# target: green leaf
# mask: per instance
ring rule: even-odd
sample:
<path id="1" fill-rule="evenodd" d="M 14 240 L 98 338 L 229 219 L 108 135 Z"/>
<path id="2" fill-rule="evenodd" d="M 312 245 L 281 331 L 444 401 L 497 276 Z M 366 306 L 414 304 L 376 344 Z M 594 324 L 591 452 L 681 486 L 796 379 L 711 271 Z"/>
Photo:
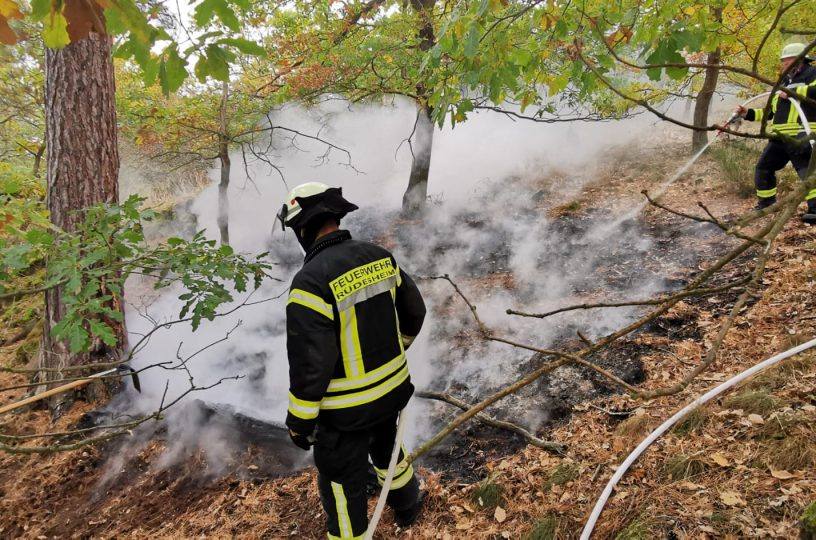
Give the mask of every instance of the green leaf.
<path id="1" fill-rule="evenodd" d="M 113 36 L 124 34 L 128 29 L 127 21 L 125 20 L 121 11 L 114 8 L 109 8 L 104 10 L 104 16 L 106 28 L 109 34 Z"/>
<path id="2" fill-rule="evenodd" d="M 240 31 L 240 23 L 234 12 L 225 0 L 205 0 L 195 7 L 194 15 L 194 19 L 197 25 L 203 27 L 212 22 L 214 13 L 226 27 L 235 32 Z"/>
<path id="3" fill-rule="evenodd" d="M 174 45 L 167 50 L 167 59 L 162 59 L 159 68 L 159 80 L 165 96 L 179 89 L 188 75 L 186 68 L 186 61 L 179 56 L 176 46 Z"/>
<path id="4" fill-rule="evenodd" d="M 76 324 L 68 328 L 68 336 L 69 346 L 71 353 L 78 353 L 86 349 L 90 343 L 90 337 L 85 329 L 80 325 Z"/>
<path id="5" fill-rule="evenodd" d="M 261 45 L 249 40 L 241 38 L 225 38 L 217 41 L 217 43 L 234 47 L 242 53 L 257 56 L 266 56 L 267 52 Z"/>
<path id="6" fill-rule="evenodd" d="M 67 21 L 62 13 L 54 13 L 44 25 L 43 34 L 44 43 L 48 48 L 59 49 L 64 47 L 70 43 L 70 39 L 67 30 Z"/>
<path id="7" fill-rule="evenodd" d="M 27 232 L 25 236 L 26 240 L 32 244 L 41 244 L 47 246 L 53 244 L 54 239 L 52 235 L 40 229 L 32 229 Z"/>
<path id="8" fill-rule="evenodd" d="M 31 0 L 30 4 L 31 6 L 31 16 L 36 20 L 40 20 L 44 19 L 47 15 L 51 13 L 52 4 L 52 0 Z"/>
<path id="9" fill-rule="evenodd" d="M 118 341 L 114 332 L 108 325 L 96 320 L 90 320 L 90 329 L 93 335 L 94 335 L 101 339 L 104 343 L 110 347 L 117 347 Z"/>
<path id="10" fill-rule="evenodd" d="M 478 50 L 480 34 L 478 26 L 474 24 L 469 29 L 464 42 L 464 54 L 466 58 L 471 59 L 475 57 Z"/>
<path id="11" fill-rule="evenodd" d="M 207 46 L 207 60 L 206 65 L 207 69 L 207 73 L 217 80 L 224 82 L 229 82 L 229 66 L 228 62 L 229 56 L 224 50 L 216 45 L 212 44 Z"/>

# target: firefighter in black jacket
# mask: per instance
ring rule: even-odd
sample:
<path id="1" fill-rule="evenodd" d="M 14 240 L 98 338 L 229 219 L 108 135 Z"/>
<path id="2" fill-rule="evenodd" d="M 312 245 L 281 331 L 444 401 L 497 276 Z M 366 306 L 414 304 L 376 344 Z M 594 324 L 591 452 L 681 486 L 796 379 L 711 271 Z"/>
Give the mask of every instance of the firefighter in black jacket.
<path id="1" fill-rule="evenodd" d="M 381 485 L 385 478 L 395 440 L 397 419 L 413 393 L 405 351 L 419 332 L 425 316 L 425 306 L 417 286 L 385 248 L 352 239 L 348 231 L 338 229 L 341 218 L 358 207 L 343 198 L 341 190 L 315 181 L 294 188 L 278 216 L 284 226 L 291 226 L 306 254 L 303 267 L 293 279 L 287 303 L 287 346 L 290 375 L 289 407 L 286 421 L 293 443 L 306 450 L 313 446 L 320 496 L 327 515 L 328 538 L 363 538 L 368 524 L 366 487 L 370 458 Z M 416 520 L 424 501 L 413 468 L 406 460 L 406 449 L 402 448 L 387 501 L 394 511 L 397 524 L 406 528 Z"/>
<path id="2" fill-rule="evenodd" d="M 780 57 L 782 71 L 794 62 L 798 63 L 790 70 L 783 83 L 786 88 L 773 96 L 771 110 L 773 115 L 770 125 L 771 132 L 797 140 L 771 139 L 758 160 L 755 171 L 755 183 L 758 200 L 757 208 L 764 208 L 776 202 L 777 188 L 776 171 L 782 170 L 790 161 L 802 180 L 810 163 L 811 147 L 807 141 L 801 119 L 787 94 L 794 93 L 800 96 L 816 100 L 816 67 L 810 65 L 812 58 L 807 57 L 797 62 L 797 57 L 805 50 L 805 44 L 793 43 L 784 47 Z M 807 194 L 808 212 L 802 217 L 805 222 L 816 223 L 816 188 Z M 735 112 L 749 121 L 763 121 L 764 108 L 749 109 L 739 107 Z M 800 102 L 812 130 L 816 130 L 816 106 Z"/>

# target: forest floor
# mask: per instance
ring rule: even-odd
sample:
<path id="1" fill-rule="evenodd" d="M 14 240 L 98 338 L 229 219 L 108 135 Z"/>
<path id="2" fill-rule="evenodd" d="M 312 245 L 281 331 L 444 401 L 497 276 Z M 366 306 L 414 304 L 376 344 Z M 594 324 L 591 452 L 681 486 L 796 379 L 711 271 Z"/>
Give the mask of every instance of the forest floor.
<path id="1" fill-rule="evenodd" d="M 576 538 L 593 504 L 620 461 L 652 429 L 694 397 L 749 366 L 816 335 L 813 256 L 816 252 L 816 231 L 792 220 L 779 239 L 759 297 L 740 313 L 715 364 L 680 394 L 647 402 L 634 401 L 622 395 L 601 395 L 576 406 L 570 415 L 538 434 L 568 444 L 566 455 L 560 457 L 531 446 L 480 464 L 482 482 L 453 480 L 426 469 L 421 470 L 429 497 L 421 521 L 408 531 L 396 530 L 387 511 L 378 538 Z M 655 443 L 622 479 L 599 521 L 595 538 L 796 538 L 803 509 L 816 500 L 816 354 L 804 354 L 746 382 L 700 410 Z M 277 538 L 321 538 L 324 528 L 313 468 L 294 475 L 277 479 L 265 466 L 264 452 L 249 444 L 224 471 L 208 474 L 200 456 L 194 454 L 172 466 L 159 466 L 164 444 L 159 437 L 127 461 L 110 459 L 121 447 L 119 443 L 67 453 L 47 455 L 0 454 L 0 537 L 188 537 L 205 535 Z M 645 374 L 644 389 L 662 387 L 683 377 L 700 359 L 735 297 L 730 292 L 679 304 L 655 324 L 626 341 L 639 352 Z M 550 211 L 550 219 L 566 219 L 603 206 L 619 211 L 640 203 L 642 189 L 655 189 L 679 164 L 664 157 L 671 154 L 682 160 L 689 154 L 685 141 L 670 140 L 632 155 L 611 155 L 604 159 L 591 181 L 570 199 Z M 707 155 L 668 190 L 662 202 L 689 212 L 699 211 L 696 201 L 704 201 L 713 213 L 726 219 L 747 211 L 753 203 L 745 184 L 727 180 L 734 157 Z M 24 339 L 11 339 L 30 322 L 36 303 L 14 305 L 15 316 L 0 327 L 0 365 L 22 367 L 29 363 L 38 339 L 36 329 Z M 54 423 L 43 409 L 0 417 L 3 433 L 29 434 L 70 428 L 92 407 L 81 401 Z M 651 228 L 675 226 L 680 218 L 649 207 L 639 217 Z M 0 372 L 0 386 L 26 383 L 25 375 Z M 20 399 L 25 390 L 0 393 L 0 404 Z M 707 240 L 712 258 L 724 249 L 721 241 Z M 726 274 L 738 272 L 739 261 Z"/>

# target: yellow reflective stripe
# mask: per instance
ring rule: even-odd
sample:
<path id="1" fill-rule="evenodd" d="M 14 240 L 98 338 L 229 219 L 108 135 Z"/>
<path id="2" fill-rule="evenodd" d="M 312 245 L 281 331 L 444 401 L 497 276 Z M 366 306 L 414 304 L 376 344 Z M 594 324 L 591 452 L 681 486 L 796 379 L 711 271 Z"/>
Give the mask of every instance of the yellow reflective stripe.
<path id="1" fill-rule="evenodd" d="M 787 123 L 783 124 L 776 124 L 772 126 L 772 130 L 781 133 L 790 135 L 794 135 L 805 131 L 803 125 L 798 123 Z M 816 122 L 810 122 L 809 124 L 812 130 L 816 130 Z"/>
<path id="2" fill-rule="evenodd" d="M 397 340 L 399 344 L 401 355 L 405 354 L 406 343 L 405 342 L 402 334 L 398 329 L 397 336 Z M 391 289 L 392 300 L 394 301 L 394 307 L 395 319 L 397 322 L 399 328 L 399 315 L 397 311 L 395 301 L 396 303 L 396 287 Z M 413 338 L 411 338 L 408 344 L 409 346 Z"/>
<path id="3" fill-rule="evenodd" d="M 337 515 L 341 539 L 350 539 L 355 538 L 353 535 L 350 517 L 348 512 L 347 501 L 342 485 L 331 481 L 331 486 L 335 501 Z"/>
<path id="4" fill-rule="evenodd" d="M 798 116 L 798 112 L 796 108 L 792 103 L 788 106 L 790 107 L 788 116 L 787 121 L 788 124 L 792 124 L 797 125 L 798 123 L 797 121 L 799 117 Z"/>
<path id="5" fill-rule="evenodd" d="M 407 449 L 402 444 L 401 448 L 403 456 L 403 460 L 398 463 L 396 467 L 390 490 L 398 489 L 406 485 L 414 475 L 414 470 L 411 464 L 407 462 L 406 458 L 408 455 Z M 380 485 L 384 484 L 387 474 L 387 469 L 381 469 L 377 467 L 374 467 Z"/>
<path id="6" fill-rule="evenodd" d="M 402 488 L 409 482 L 414 475 L 414 470 L 411 464 L 406 467 L 408 468 L 404 468 L 399 472 L 396 471 L 390 487 L 390 491 Z M 378 478 L 378 482 L 381 486 L 384 484 L 387 471 L 384 471 L 381 476 L 379 468 L 377 470 Z"/>
<path id="7" fill-rule="evenodd" d="M 399 489 L 405 486 L 412 479 L 414 475 L 414 471 L 412 465 L 409 465 L 408 469 L 399 477 L 395 477 L 392 483 L 389 491 Z"/>
<path id="8" fill-rule="evenodd" d="M 320 401 L 312 401 L 302 400 L 296 397 L 290 392 L 289 394 L 289 400 L 288 411 L 295 416 L 302 419 L 309 420 L 316 418 L 319 413 L 320 405 Z"/>
<path id="9" fill-rule="evenodd" d="M 802 86 L 798 86 L 795 90 L 796 94 L 802 96 L 806 96 L 808 91 L 808 85 L 800 85 Z"/>
<path id="10" fill-rule="evenodd" d="M 761 198 L 767 198 L 775 196 L 777 193 L 777 189 L 775 186 L 774 188 L 766 190 L 759 190 L 759 188 L 756 192 L 758 197 Z"/>
<path id="11" fill-rule="evenodd" d="M 811 189 L 806 196 L 806 200 L 810 200 L 816 198 L 816 189 Z"/>
<path id="12" fill-rule="evenodd" d="M 300 289 L 291 289 L 287 303 L 286 304 L 295 303 L 311 309 L 325 316 L 331 320 L 334 320 L 334 317 L 331 305 L 318 296 Z"/>
<path id="13" fill-rule="evenodd" d="M 762 120 L 764 116 L 764 109 L 760 108 L 756 108 L 758 109 L 753 109 L 754 113 L 754 121 L 762 121 Z"/>
<path id="14" fill-rule="evenodd" d="M 365 538 L 365 534 L 356 536 L 348 537 L 341 537 L 330 534 L 332 533 L 327 533 L 327 538 L 330 540 L 362 540 Z"/>
<path id="15" fill-rule="evenodd" d="M 359 377 L 355 377 L 338 379 L 332 379 L 329 384 L 328 389 L 329 392 L 348 390 L 364 387 L 379 381 L 392 374 L 404 365 L 406 360 L 403 354 L 400 355 L 383 365 Z"/>
<path id="16" fill-rule="evenodd" d="M 369 403 L 374 401 L 385 395 L 397 387 L 409 377 L 409 373 L 407 364 L 392 377 L 379 385 L 370 389 L 364 391 L 338 396 L 328 396 L 324 397 L 321 403 L 321 409 L 339 409 L 357 406 Z"/>
<path id="17" fill-rule="evenodd" d="M 363 376 L 365 373 L 359 339 L 355 306 L 351 307 L 339 313 L 340 317 L 340 334 L 341 350 L 346 378 L 357 378 Z"/>

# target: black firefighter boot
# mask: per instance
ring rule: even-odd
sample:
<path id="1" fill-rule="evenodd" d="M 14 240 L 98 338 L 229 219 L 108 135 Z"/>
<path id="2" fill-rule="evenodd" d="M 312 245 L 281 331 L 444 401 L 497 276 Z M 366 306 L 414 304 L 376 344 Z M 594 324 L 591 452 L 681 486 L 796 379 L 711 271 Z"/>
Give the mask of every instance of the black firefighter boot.
<path id="1" fill-rule="evenodd" d="M 807 201 L 808 208 L 806 213 L 801 216 L 802 221 L 808 224 L 812 225 L 816 225 L 816 199 L 811 199 Z"/>
<path id="2" fill-rule="evenodd" d="M 777 202 L 776 196 L 771 196 L 773 197 L 759 198 L 753 210 L 761 210 L 770 206 Z"/>
<path id="3" fill-rule="evenodd" d="M 395 522 L 400 528 L 404 529 L 409 527 L 415 523 L 420 515 L 424 505 L 426 495 L 426 491 L 419 491 L 417 498 L 415 503 L 407 508 L 394 511 Z"/>

